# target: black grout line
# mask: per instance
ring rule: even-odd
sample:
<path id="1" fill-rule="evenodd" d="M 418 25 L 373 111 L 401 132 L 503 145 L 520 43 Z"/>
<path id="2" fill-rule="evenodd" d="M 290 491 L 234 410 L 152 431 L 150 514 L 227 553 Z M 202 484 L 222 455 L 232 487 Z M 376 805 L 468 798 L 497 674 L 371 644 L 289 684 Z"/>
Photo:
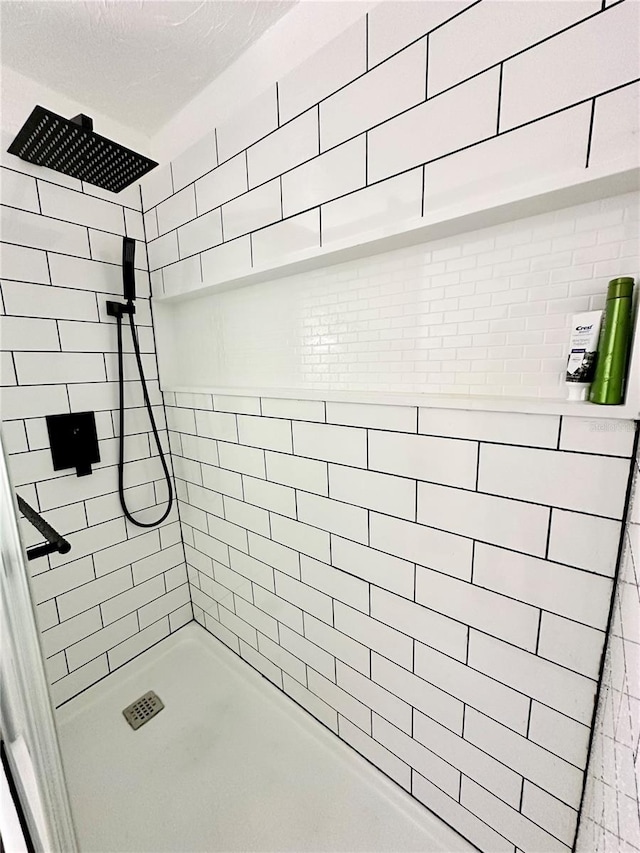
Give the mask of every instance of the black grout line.
<path id="1" fill-rule="evenodd" d="M 428 32 L 425 39 L 425 92 L 424 100 L 425 102 L 428 98 L 429 66 L 430 50 L 430 36 Z"/>
<path id="2" fill-rule="evenodd" d="M 279 90 L 279 85 L 277 80 L 275 84 L 276 100 L 276 105 L 277 127 L 279 128 L 281 123 L 280 118 Z"/>
<path id="3" fill-rule="evenodd" d="M 34 177 L 34 181 L 38 206 L 38 214 L 43 215 L 38 182 Z M 17 171 L 18 174 L 24 174 L 22 173 Z"/>
<path id="4" fill-rule="evenodd" d="M 319 156 L 324 153 L 326 153 L 322 150 L 321 139 L 321 122 L 320 107 L 320 103 L 318 103 L 316 108 L 317 110 L 317 132 L 318 154 L 308 160 L 309 161 L 303 161 L 303 163 L 297 165 L 299 166 L 316 158 L 315 156 Z M 286 174 L 287 172 L 293 170 L 287 170 L 282 174 Z"/>
<path id="5" fill-rule="evenodd" d="M 537 634 L 535 646 L 535 652 L 536 656 L 540 656 L 539 653 L 539 649 L 541 633 L 542 623 L 543 611 L 544 610 L 540 609 L 537 630 Z"/>
<path id="6" fill-rule="evenodd" d="M 49 285 L 53 286 L 53 282 L 51 274 L 49 255 L 49 251 L 45 251 L 45 257 L 47 268 L 48 275 L 49 279 Z"/>
<path id="7" fill-rule="evenodd" d="M 544 559 L 547 560 L 549 559 L 549 553 L 551 536 L 553 516 L 553 508 L 549 507 L 548 523 L 547 527 L 546 540 L 544 552 Z"/>
<path id="8" fill-rule="evenodd" d="M 369 14 L 368 11 L 365 15 L 365 71 L 370 71 L 369 50 Z"/>
<path id="9" fill-rule="evenodd" d="M 591 104 L 590 118 L 588 134 L 587 147 L 586 153 L 585 168 L 589 168 L 591 148 L 593 135 L 593 130 L 595 114 L 596 101 L 596 97 L 594 97 Z"/>
<path id="10" fill-rule="evenodd" d="M 530 698 L 528 717 L 527 721 L 526 734 L 526 739 L 529 740 L 530 738 L 530 731 L 531 723 L 533 708 L 533 698 Z M 586 770 L 586 764 L 585 767 Z"/>
<path id="11" fill-rule="evenodd" d="M 499 68 L 498 98 L 497 109 L 496 132 L 496 136 L 500 135 L 500 126 L 501 104 L 502 92 L 503 74 L 504 62 L 501 62 Z"/>
<path id="12" fill-rule="evenodd" d="M 214 138 L 215 148 L 216 162 L 216 166 L 219 166 L 220 164 L 219 152 L 218 148 L 217 127 L 214 127 Z M 198 179 L 195 180 L 199 180 L 199 177 Z"/>
<path id="13" fill-rule="evenodd" d="M 368 158 L 369 160 L 368 151 L 368 137 L 369 135 L 367 130 L 364 134 L 365 148 L 365 152 L 364 163 L 365 169 L 364 186 L 367 187 L 368 185 Z"/>
<path id="14" fill-rule="evenodd" d="M 56 625 L 50 627 L 56 627 L 61 624 L 60 615 L 59 611 L 57 597 L 52 600 L 54 601 L 54 605 L 58 621 Z M 38 602 L 38 606 L 41 604 L 46 603 L 44 602 Z M 41 634 L 44 634 L 44 631 L 42 631 Z M 66 655 L 66 648 L 65 650 L 65 657 Z M 51 629 L 46 629 L 49 630 Z"/>
<path id="15" fill-rule="evenodd" d="M 23 387 L 20 381 L 17 368 L 15 357 L 16 351 L 8 351 L 8 354 L 16 381 L 14 387 Z M 10 385 L 5 387 L 11 387 Z"/>

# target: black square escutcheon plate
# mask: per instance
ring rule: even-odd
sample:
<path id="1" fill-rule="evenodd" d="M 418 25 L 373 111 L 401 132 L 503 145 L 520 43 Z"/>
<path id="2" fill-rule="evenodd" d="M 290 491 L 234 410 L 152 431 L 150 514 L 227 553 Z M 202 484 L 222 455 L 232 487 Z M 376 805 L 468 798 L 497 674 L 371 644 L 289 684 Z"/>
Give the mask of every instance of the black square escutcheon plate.
<path id="1" fill-rule="evenodd" d="M 94 412 L 82 412 L 47 416 L 46 419 L 54 470 L 62 470 L 68 468 L 75 468 L 77 476 L 84 476 L 91 473 L 91 465 L 99 462 L 100 458 Z"/>

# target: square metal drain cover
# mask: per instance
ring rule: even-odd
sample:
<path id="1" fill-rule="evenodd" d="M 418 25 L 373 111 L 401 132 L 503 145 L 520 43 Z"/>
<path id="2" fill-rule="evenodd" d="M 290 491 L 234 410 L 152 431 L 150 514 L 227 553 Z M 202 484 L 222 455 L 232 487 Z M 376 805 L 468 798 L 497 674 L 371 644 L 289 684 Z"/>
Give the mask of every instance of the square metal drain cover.
<path id="1" fill-rule="evenodd" d="M 153 691 L 149 691 L 137 700 L 124 709 L 122 713 L 127 721 L 134 730 L 138 729 L 161 711 L 164 707 L 164 703 Z"/>

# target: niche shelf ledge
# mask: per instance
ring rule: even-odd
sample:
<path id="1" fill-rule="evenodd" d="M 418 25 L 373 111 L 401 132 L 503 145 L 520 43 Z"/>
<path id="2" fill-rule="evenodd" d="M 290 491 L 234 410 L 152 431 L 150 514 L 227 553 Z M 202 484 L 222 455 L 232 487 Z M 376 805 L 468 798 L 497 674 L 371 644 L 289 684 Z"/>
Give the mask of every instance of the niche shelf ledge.
<path id="1" fill-rule="evenodd" d="M 402 229 L 378 229 L 352 239 L 320 248 L 290 255 L 281 262 L 267 267 L 256 267 L 249 271 L 207 282 L 183 292 L 167 295 L 153 295 L 154 302 L 168 305 L 204 297 L 216 293 L 286 277 L 323 267 L 399 249 L 493 226 L 519 219 L 638 190 L 640 186 L 640 167 L 635 165 L 616 171 L 610 169 L 586 169 L 570 175 L 565 174 L 532 184 L 494 193 L 489 206 L 477 199 L 472 203 L 460 204 L 439 210 L 406 224 Z"/>
<path id="2" fill-rule="evenodd" d="M 381 405 L 389 405 L 428 408 L 461 409 L 465 410 L 571 416 L 589 419 L 640 420 L 640 400 L 632 399 L 620 405 L 599 405 L 587 402 L 577 402 L 558 399 L 515 397 L 495 397 L 479 395 L 451 394 L 430 394 L 377 391 L 347 390 L 320 390 L 260 387 L 187 386 L 167 384 L 161 386 L 163 392 L 169 392 L 278 399 L 313 400 Z"/>

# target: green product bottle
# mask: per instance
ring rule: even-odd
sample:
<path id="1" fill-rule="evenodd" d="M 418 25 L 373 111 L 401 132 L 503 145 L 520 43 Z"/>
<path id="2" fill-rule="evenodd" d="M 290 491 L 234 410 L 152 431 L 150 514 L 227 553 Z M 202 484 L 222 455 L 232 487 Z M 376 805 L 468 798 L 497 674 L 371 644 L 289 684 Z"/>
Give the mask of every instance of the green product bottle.
<path id="1" fill-rule="evenodd" d="M 621 277 L 609 281 L 605 313 L 602 324 L 599 342 L 595 377 L 591 387 L 589 400 L 594 403 L 614 405 L 622 403 L 624 394 L 627 362 L 631 335 L 632 295 L 634 279 L 630 277 Z"/>

